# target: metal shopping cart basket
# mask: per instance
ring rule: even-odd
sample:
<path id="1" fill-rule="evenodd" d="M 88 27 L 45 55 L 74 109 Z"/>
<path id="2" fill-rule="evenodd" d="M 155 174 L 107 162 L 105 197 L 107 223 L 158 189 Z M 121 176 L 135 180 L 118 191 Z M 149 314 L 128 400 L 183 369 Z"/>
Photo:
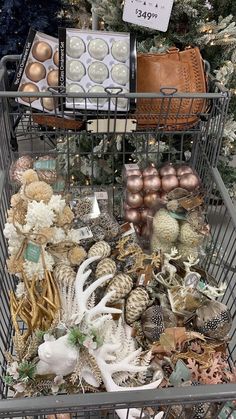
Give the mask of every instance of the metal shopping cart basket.
<path id="1" fill-rule="evenodd" d="M 177 92 L 154 94 L 123 94 L 119 92 L 90 95 L 81 94 L 68 97 L 74 104 L 78 98 L 85 101 L 85 110 L 79 113 L 75 106 L 68 112 L 64 111 L 51 115 L 44 111 L 36 111 L 30 106 L 19 104 L 15 99 L 23 94 L 9 91 L 9 81 L 7 67 L 9 63 L 13 68 L 19 57 L 4 57 L 0 71 L 0 122 L 1 132 L 0 155 L 0 261 L 1 271 L 0 294 L 0 356 L 1 368 L 0 387 L 1 393 L 0 418 L 46 418 L 49 414 L 70 413 L 72 418 L 96 418 L 115 417 L 115 411 L 124 409 L 126 419 L 133 418 L 131 408 L 140 408 L 140 417 L 155 417 L 157 412 L 161 410 L 165 412 L 163 417 L 168 419 L 177 418 L 216 418 L 223 419 L 236 418 L 236 384 L 226 384 L 182 387 L 134 392 L 65 395 L 30 398 L 13 398 L 4 380 L 6 369 L 5 350 L 14 351 L 12 339 L 13 333 L 9 308 L 9 290 L 15 287 L 15 280 L 6 270 L 7 249 L 3 234 L 5 218 L 13 186 L 9 180 L 9 168 L 15 157 L 25 153 L 37 156 L 45 154 L 57 156 L 62 175 L 70 184 L 99 185 L 107 184 L 112 187 L 114 198 L 114 211 L 119 215 L 119 201 L 121 197 L 119 183 L 121 167 L 124 163 L 153 161 L 158 164 L 165 161 L 174 160 L 178 162 L 187 161 L 198 171 L 206 191 L 206 204 L 208 220 L 211 225 L 211 235 L 201 262 L 202 267 L 215 277 L 217 282 L 226 281 L 227 287 L 224 297 L 220 300 L 228 306 L 234 319 L 228 349 L 228 361 L 232 366 L 236 358 L 235 312 L 236 280 L 236 217 L 235 210 L 217 168 L 223 129 L 230 97 L 228 91 L 219 83 L 211 79 L 209 94 L 182 94 Z M 87 101 L 96 100 L 98 110 L 100 99 L 117 104 L 119 100 L 125 100 L 128 104 L 131 98 L 164 101 L 163 114 L 156 115 L 156 127 L 138 127 L 135 116 L 128 111 L 119 112 L 110 110 L 93 112 L 86 108 Z M 202 113 L 197 115 L 196 122 L 181 130 L 173 123 L 171 127 L 164 124 L 173 100 L 180 102 L 187 99 L 192 104 L 196 100 L 204 100 L 207 104 Z M 54 90 L 33 95 L 42 100 L 46 98 L 62 104 L 67 96 Z M 192 117 L 190 104 L 190 114 L 184 118 Z"/>

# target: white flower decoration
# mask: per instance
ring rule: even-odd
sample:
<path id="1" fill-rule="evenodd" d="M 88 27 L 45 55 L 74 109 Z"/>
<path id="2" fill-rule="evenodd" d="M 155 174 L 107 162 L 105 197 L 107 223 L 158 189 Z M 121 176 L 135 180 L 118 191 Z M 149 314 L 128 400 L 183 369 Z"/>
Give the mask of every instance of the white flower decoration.
<path id="1" fill-rule="evenodd" d="M 49 227 L 53 224 L 55 217 L 53 210 L 49 209 L 48 205 L 47 205 L 41 201 L 39 202 L 34 201 L 30 203 L 29 202 L 26 218 L 26 224 L 28 228 L 29 226 L 34 230 L 32 231 L 37 232 L 43 228 L 45 228 Z"/>
<path id="2" fill-rule="evenodd" d="M 48 208 L 58 213 L 63 211 L 66 205 L 66 203 L 64 199 L 62 199 L 61 195 L 53 195 L 50 200 L 48 204 Z"/>
<path id="3" fill-rule="evenodd" d="M 88 336 L 83 343 L 83 347 L 84 346 L 88 349 L 96 349 L 97 347 L 97 343 L 93 341 L 93 338 L 89 336 Z"/>
<path id="4" fill-rule="evenodd" d="M 15 361 L 14 362 L 10 364 L 7 368 L 7 373 L 11 376 L 16 380 L 19 378 L 18 365 L 18 363 L 19 362 Z"/>
<path id="5" fill-rule="evenodd" d="M 54 227 L 53 232 L 54 230 L 53 239 L 52 237 L 51 242 L 55 244 L 58 243 L 59 243 L 65 240 L 66 239 L 66 235 L 65 231 L 61 228 Z"/>

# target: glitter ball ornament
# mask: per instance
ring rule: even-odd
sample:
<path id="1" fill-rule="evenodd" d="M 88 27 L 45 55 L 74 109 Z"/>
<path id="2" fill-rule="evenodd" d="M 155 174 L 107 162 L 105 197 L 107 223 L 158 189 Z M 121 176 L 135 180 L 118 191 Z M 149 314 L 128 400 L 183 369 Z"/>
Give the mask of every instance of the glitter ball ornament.
<path id="1" fill-rule="evenodd" d="M 173 327 L 177 325 L 176 317 L 171 310 L 155 305 L 148 308 L 142 315 L 141 320 L 142 330 L 145 336 L 150 342 L 154 342 L 160 339 L 160 335 L 164 332 L 165 328 L 169 327 Z"/>
<path id="2" fill-rule="evenodd" d="M 34 161 L 31 156 L 25 155 L 16 160 L 11 166 L 10 171 L 10 180 L 13 182 L 15 182 L 20 185 L 21 183 L 22 175 L 26 170 L 34 168 L 33 167 L 33 165 Z"/>
<path id="3" fill-rule="evenodd" d="M 113 43 L 111 51 L 113 56 L 117 61 L 124 62 L 129 58 L 129 45 L 126 41 L 118 40 L 120 41 L 116 41 Z"/>
<path id="4" fill-rule="evenodd" d="M 76 60 L 70 60 L 72 61 L 68 61 L 66 65 L 66 72 L 67 78 L 73 81 L 79 81 L 84 77 L 85 73 L 85 68 L 83 64 L 80 61 Z"/>
<path id="5" fill-rule="evenodd" d="M 133 281 L 131 277 L 129 275 L 121 273 L 121 274 L 116 275 L 110 282 L 106 290 L 106 294 L 112 291 L 115 291 L 114 295 L 110 297 L 109 302 L 111 303 L 116 302 L 125 297 L 131 290 L 133 286 Z"/>
<path id="6" fill-rule="evenodd" d="M 116 272 L 116 264 L 112 259 L 108 258 L 105 258 L 100 261 L 99 262 L 96 268 L 95 274 L 96 278 L 99 278 L 105 275 L 112 274 L 113 276 Z"/>
<path id="7" fill-rule="evenodd" d="M 157 236 L 159 240 L 160 240 L 165 243 L 172 243 L 176 241 L 178 237 L 179 233 L 179 225 L 178 221 L 169 215 L 168 211 L 164 209 L 160 209 L 154 216 L 153 221 L 153 236 Z"/>
<path id="8" fill-rule="evenodd" d="M 232 320 L 230 312 L 228 308 L 223 304 L 217 301 L 206 301 L 208 302 L 196 310 L 196 325 L 200 333 L 211 338 L 218 339 L 225 339 L 229 332 L 231 328 L 232 324 Z"/>
<path id="9" fill-rule="evenodd" d="M 111 72 L 111 76 L 114 82 L 122 85 L 126 85 L 129 79 L 129 70 L 127 66 L 123 64 L 115 64 L 112 68 Z"/>
<path id="10" fill-rule="evenodd" d="M 90 65 L 88 69 L 88 74 L 91 80 L 96 83 L 102 83 L 107 79 L 109 74 L 107 66 L 103 63 L 98 61 L 96 61 L 91 64 Z"/>
<path id="11" fill-rule="evenodd" d="M 94 58 L 98 60 L 103 60 L 109 52 L 109 49 L 107 43 L 102 39 L 97 38 L 90 41 L 88 47 L 89 54 Z"/>
<path id="12" fill-rule="evenodd" d="M 57 87 L 59 84 L 59 71 L 58 69 L 54 69 L 50 71 L 49 72 L 47 78 L 47 82 L 49 86 L 52 86 Z"/>
<path id="13" fill-rule="evenodd" d="M 29 82 L 30 83 L 25 83 L 21 85 L 19 90 L 25 93 L 35 93 L 39 92 L 39 90 L 38 86 L 33 83 Z M 29 97 L 25 96 L 20 98 L 26 102 L 31 103 L 38 99 L 37 97 Z"/>
<path id="14" fill-rule="evenodd" d="M 111 253 L 111 248 L 109 244 L 107 242 L 103 241 L 99 241 L 93 245 L 90 249 L 88 253 L 88 257 L 99 256 L 101 257 L 101 259 L 108 257 Z"/>
<path id="15" fill-rule="evenodd" d="M 34 62 L 33 63 L 29 63 L 26 67 L 25 72 L 27 77 L 32 81 L 37 82 L 45 78 L 46 74 L 46 70 L 43 64 L 42 63 Z"/>
<path id="16" fill-rule="evenodd" d="M 38 177 L 40 181 L 43 181 L 49 184 L 53 184 L 57 179 L 57 173 L 56 169 L 47 170 L 43 170 L 39 169 L 40 170 L 37 170 Z M 49 164 L 56 161 L 51 156 L 45 155 L 47 156 L 42 156 L 37 159 L 37 163 L 40 162 L 47 162 L 47 160 Z M 56 167 L 56 162 L 55 165 Z"/>
<path id="17" fill-rule="evenodd" d="M 46 42 L 42 41 L 38 41 L 37 43 L 36 41 L 32 49 L 32 54 L 34 58 L 41 62 L 43 62 L 51 58 L 52 56 L 52 49 L 50 45 Z"/>
<path id="18" fill-rule="evenodd" d="M 133 290 L 130 293 L 126 301 L 125 312 L 125 316 L 126 322 L 131 325 L 134 321 L 138 320 L 146 309 L 149 303 L 149 295 L 147 291 L 143 288 L 142 287 L 138 287 Z"/>
<path id="19" fill-rule="evenodd" d="M 81 38 L 76 36 L 71 36 L 73 37 L 68 37 L 66 43 L 67 53 L 70 57 L 75 58 L 80 58 L 80 56 L 84 53 L 86 49 L 85 44 Z"/>

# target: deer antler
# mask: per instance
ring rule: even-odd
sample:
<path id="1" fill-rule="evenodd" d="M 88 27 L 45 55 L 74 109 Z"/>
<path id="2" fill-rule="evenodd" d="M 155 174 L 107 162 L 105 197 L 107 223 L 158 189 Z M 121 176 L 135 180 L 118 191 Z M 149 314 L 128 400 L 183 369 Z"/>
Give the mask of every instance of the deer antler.
<path id="1" fill-rule="evenodd" d="M 88 266 L 92 263 L 100 258 L 100 256 L 94 256 L 84 261 L 80 266 L 77 273 L 75 281 L 75 292 L 78 305 L 79 309 L 77 313 L 73 317 L 77 324 L 86 316 L 88 321 L 92 319 L 99 314 L 120 314 L 123 312 L 118 309 L 106 306 L 106 303 L 110 300 L 111 296 L 115 293 L 115 291 L 111 291 L 104 296 L 99 303 L 92 308 L 88 309 L 87 304 L 89 299 L 95 290 L 108 280 L 109 280 L 114 276 L 110 274 L 103 276 L 98 279 L 89 286 L 84 291 L 84 286 L 86 281 L 91 273 L 91 268 L 85 271 Z"/>

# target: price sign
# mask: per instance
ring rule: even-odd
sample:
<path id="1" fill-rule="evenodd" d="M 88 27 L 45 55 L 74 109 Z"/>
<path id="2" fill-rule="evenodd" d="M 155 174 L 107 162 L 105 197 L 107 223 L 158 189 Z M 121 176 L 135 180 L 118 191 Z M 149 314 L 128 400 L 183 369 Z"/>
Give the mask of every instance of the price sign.
<path id="1" fill-rule="evenodd" d="M 170 17 L 173 4 L 173 0 L 125 0 L 124 8 L 123 13 L 123 20 L 137 25 L 147 27 L 161 31 L 166 32 L 168 27 Z"/>

